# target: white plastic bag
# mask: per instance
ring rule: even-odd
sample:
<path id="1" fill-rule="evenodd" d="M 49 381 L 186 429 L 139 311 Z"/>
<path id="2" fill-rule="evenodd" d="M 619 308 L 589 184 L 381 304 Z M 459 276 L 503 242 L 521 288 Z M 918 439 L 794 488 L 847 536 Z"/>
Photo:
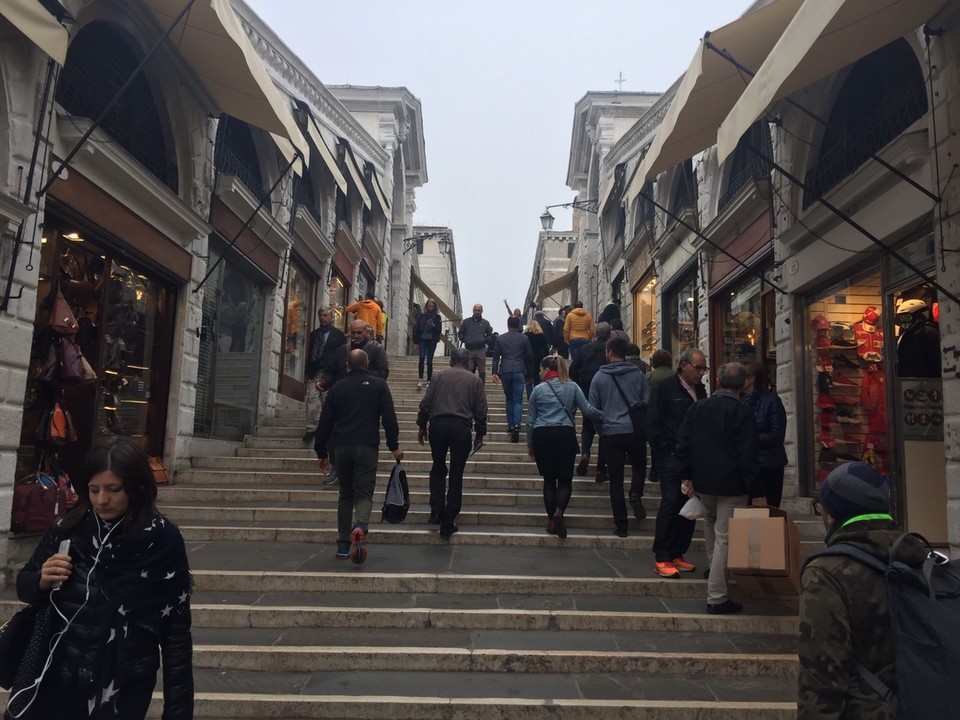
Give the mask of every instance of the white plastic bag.
<path id="1" fill-rule="evenodd" d="M 685 518 L 691 520 L 706 517 L 708 511 L 706 506 L 696 495 L 690 497 L 680 511 L 680 515 Z"/>

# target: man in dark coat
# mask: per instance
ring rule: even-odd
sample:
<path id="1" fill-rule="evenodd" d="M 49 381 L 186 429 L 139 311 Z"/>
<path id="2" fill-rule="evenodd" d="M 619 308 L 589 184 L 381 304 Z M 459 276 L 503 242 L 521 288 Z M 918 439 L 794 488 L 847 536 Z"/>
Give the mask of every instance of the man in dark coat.
<path id="1" fill-rule="evenodd" d="M 355 320 L 350 323 L 349 330 L 349 343 L 337 348 L 332 361 L 330 370 L 322 373 L 318 386 L 325 390 L 330 390 L 334 384 L 346 376 L 348 353 L 353 350 L 363 350 L 368 358 L 368 373 L 386 381 L 389 374 L 389 367 L 386 355 L 382 347 L 368 339 L 367 332 L 367 323 L 362 320 Z"/>
<path id="2" fill-rule="evenodd" d="M 316 386 L 324 372 L 332 372 L 335 352 L 339 347 L 346 344 L 346 336 L 332 324 L 332 313 L 330 308 L 324 307 L 318 310 L 319 326 L 310 333 L 307 347 L 309 354 L 305 369 L 305 394 L 306 416 L 304 442 L 313 441 L 322 406 L 324 393 Z"/>
<path id="3" fill-rule="evenodd" d="M 740 403 L 739 397 L 746 381 L 747 369 L 738 362 L 723 364 L 717 372 L 717 389 L 709 398 L 698 401 L 688 412 L 679 433 L 676 455 L 680 467 L 684 494 L 690 496 L 697 494 L 707 509 L 705 528 L 708 561 L 710 565 L 707 592 L 707 611 L 711 614 L 727 614 L 742 611 L 742 604 L 728 599 L 726 574 L 729 524 L 735 508 L 749 505 L 765 506 L 764 486 L 757 462 L 759 443 L 757 428 L 752 410 Z"/>
<path id="4" fill-rule="evenodd" d="M 589 397 L 591 383 L 595 375 L 606 362 L 606 345 L 611 333 L 611 327 L 607 322 L 597 324 L 595 339 L 581 348 L 580 352 L 573 360 L 569 368 L 570 378 L 578 384 L 586 397 Z M 581 451 L 576 470 L 578 476 L 587 476 L 593 440 L 599 432 L 595 423 L 585 415 L 583 419 L 581 438 Z M 598 441 L 598 450 L 595 481 L 599 484 L 607 481 L 607 469 L 604 443 L 602 435 Z"/>
<path id="5" fill-rule="evenodd" d="M 687 499 L 681 491 L 681 468 L 675 454 L 679 431 L 689 409 L 698 400 L 706 398 L 707 394 L 701 380 L 707 370 L 705 354 L 700 350 L 691 348 L 684 351 L 679 358 L 677 371 L 673 376 L 653 386 L 647 414 L 648 437 L 652 458 L 652 465 L 661 485 L 661 502 L 657 516 L 653 549 L 655 556 L 655 573 L 665 577 L 676 577 L 679 572 L 693 572 L 696 568 L 683 557 L 692 540 L 695 522 L 682 517 L 679 513 Z"/>

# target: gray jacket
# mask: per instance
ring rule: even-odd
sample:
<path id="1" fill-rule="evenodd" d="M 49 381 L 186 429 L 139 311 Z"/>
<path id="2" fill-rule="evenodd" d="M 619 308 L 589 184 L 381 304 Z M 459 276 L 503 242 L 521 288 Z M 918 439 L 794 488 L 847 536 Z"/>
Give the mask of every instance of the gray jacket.
<path id="1" fill-rule="evenodd" d="M 468 350 L 474 350 L 486 348 L 488 338 L 493 334 L 492 328 L 489 322 L 481 317 L 480 319 L 476 319 L 471 315 L 462 322 L 458 335 L 460 340 Z"/>
<path id="2" fill-rule="evenodd" d="M 535 375 L 533 351 L 529 341 L 526 335 L 515 331 L 509 331 L 498 336 L 493 353 L 492 374 L 499 375 L 510 373 L 520 373 L 529 379 Z"/>
<path id="3" fill-rule="evenodd" d="M 628 407 L 635 405 L 647 406 L 649 402 L 650 389 L 645 377 L 636 365 L 626 360 L 603 365 L 592 380 L 589 395 L 589 402 L 603 412 L 600 431 L 601 436 L 632 434 L 634 430 Z M 615 377 L 627 401 L 626 404 L 613 379 Z"/>

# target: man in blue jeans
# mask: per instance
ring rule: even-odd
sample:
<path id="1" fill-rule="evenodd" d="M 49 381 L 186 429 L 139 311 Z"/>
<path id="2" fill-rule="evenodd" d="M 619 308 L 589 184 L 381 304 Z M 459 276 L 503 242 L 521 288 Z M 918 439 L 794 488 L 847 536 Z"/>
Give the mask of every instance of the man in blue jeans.
<path id="1" fill-rule="evenodd" d="M 519 434 L 522 421 L 522 406 L 523 392 L 527 378 L 533 378 L 535 372 L 533 351 L 527 337 L 520 332 L 520 318 L 512 316 L 507 319 L 508 332 L 498 337 L 494 346 L 492 373 L 493 382 L 502 384 L 506 402 L 507 423 L 511 442 L 515 443 L 519 442 Z"/>

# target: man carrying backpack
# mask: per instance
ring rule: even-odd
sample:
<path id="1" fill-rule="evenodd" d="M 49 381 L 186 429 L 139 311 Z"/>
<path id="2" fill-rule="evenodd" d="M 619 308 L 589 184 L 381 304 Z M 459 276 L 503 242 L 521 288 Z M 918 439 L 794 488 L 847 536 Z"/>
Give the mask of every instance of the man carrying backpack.
<path id="1" fill-rule="evenodd" d="M 871 684 L 862 669 L 866 670 L 887 687 L 895 687 L 894 645 L 888 601 L 888 583 L 883 575 L 850 557 L 823 556 L 810 560 L 803 573 L 800 601 L 798 719 L 803 720 L 818 718 L 847 718 L 892 720 L 896 717 L 895 698 L 886 699 Z M 819 503 L 814 502 L 827 530 L 826 543 L 829 548 L 841 543 L 852 545 L 887 564 L 891 547 L 900 534 L 890 513 L 890 489 L 888 480 L 864 462 L 853 462 L 838 466 L 821 484 Z"/>

